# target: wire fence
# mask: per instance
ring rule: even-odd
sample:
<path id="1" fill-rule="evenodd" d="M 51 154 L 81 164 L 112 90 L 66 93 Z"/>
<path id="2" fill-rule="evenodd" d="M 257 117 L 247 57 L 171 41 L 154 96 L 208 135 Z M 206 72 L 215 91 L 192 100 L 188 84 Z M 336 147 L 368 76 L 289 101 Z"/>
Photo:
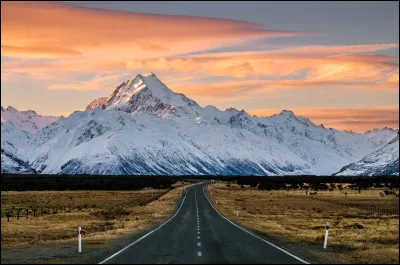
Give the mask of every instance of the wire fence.
<path id="1" fill-rule="evenodd" d="M 64 212 L 68 212 L 80 210 L 85 207 L 82 206 L 76 207 L 69 205 L 65 206 L 50 206 L 40 207 L 18 208 L 12 208 L 6 209 L 1 211 L 1 221 L 5 220 L 9 222 L 13 220 L 19 220 L 24 218 L 26 219 L 33 218 L 41 216 L 56 214 Z"/>
<path id="2" fill-rule="evenodd" d="M 16 220 L 34 218 L 41 216 L 53 215 L 55 214 L 73 212 L 80 211 L 85 209 L 98 208 L 100 209 L 102 207 L 99 207 L 94 204 L 80 204 L 76 205 L 71 204 L 67 205 L 37 206 L 23 207 L 19 207 L 13 206 L 2 208 L 1 215 L 1 221 L 10 222 Z M 171 190 L 166 190 L 163 192 L 159 193 L 154 196 L 137 201 L 137 206 L 143 206 L 149 203 L 158 199 L 169 192 Z M 187 189 L 183 189 L 183 195 L 186 190 Z"/>
<path id="3" fill-rule="evenodd" d="M 355 208 L 363 210 L 380 214 L 386 214 L 399 215 L 399 209 L 390 209 L 379 207 L 375 205 L 359 203 L 356 203 L 339 200 L 335 201 L 336 200 L 327 199 L 322 197 L 316 196 L 316 193 L 309 193 L 313 195 L 307 196 L 312 200 L 321 201 L 338 205 L 342 207 Z M 292 197 L 296 197 L 296 195 L 286 194 L 286 196 Z"/>

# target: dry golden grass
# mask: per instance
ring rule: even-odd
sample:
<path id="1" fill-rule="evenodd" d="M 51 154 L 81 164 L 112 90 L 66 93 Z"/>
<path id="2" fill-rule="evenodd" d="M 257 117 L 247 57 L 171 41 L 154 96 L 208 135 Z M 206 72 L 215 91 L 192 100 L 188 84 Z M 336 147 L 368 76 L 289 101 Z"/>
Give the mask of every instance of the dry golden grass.
<path id="1" fill-rule="evenodd" d="M 212 194 L 208 190 L 208 195 L 218 210 L 228 218 L 273 238 L 284 239 L 290 244 L 298 242 L 306 243 L 310 246 L 322 246 L 325 232 L 324 224 L 330 220 L 331 226 L 329 233 L 328 249 L 330 253 L 334 252 L 335 256 L 344 262 L 357 263 L 399 263 L 399 222 L 398 215 L 388 214 L 379 214 L 363 209 L 344 207 L 338 203 L 343 201 L 381 207 L 385 209 L 398 209 L 399 202 L 397 197 L 391 196 L 380 197 L 380 190 L 368 190 L 359 192 L 345 189 L 341 192 L 337 191 L 318 192 L 313 200 L 314 196 L 306 195 L 304 191 L 289 192 L 283 191 L 263 191 L 246 186 L 242 188 L 235 184 L 228 188 L 225 183 L 219 183 L 211 186 Z M 236 217 L 236 210 L 239 210 L 239 217 Z"/>
<path id="2" fill-rule="evenodd" d="M 1 197 L 2 210 L 13 207 L 18 208 L 25 208 L 33 206 L 58 206 L 73 205 L 71 212 L 64 211 L 57 214 L 44 215 L 36 217 L 31 216 L 27 219 L 21 216 L 19 220 L 12 218 L 8 223 L 6 218 L 2 218 L 1 226 L 2 236 L 2 250 L 19 244 L 51 242 L 62 240 L 75 239 L 77 235 L 77 227 L 81 226 L 84 230 L 82 234 L 85 239 L 96 240 L 111 238 L 145 229 L 163 222 L 175 210 L 177 201 L 181 196 L 182 190 L 190 185 L 180 183 L 172 191 L 164 190 L 118 191 L 58 191 L 14 192 L 2 192 Z M 107 235 L 104 233 L 107 226 Z"/>

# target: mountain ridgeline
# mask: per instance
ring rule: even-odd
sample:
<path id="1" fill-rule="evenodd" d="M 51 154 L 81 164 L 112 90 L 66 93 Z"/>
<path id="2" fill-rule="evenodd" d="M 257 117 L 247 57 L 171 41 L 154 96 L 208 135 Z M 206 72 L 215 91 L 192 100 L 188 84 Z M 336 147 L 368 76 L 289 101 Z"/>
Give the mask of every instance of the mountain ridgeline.
<path id="1" fill-rule="evenodd" d="M 230 108 L 222 111 L 213 106 L 202 107 L 182 94 L 173 92 L 152 73 L 145 75 L 139 75 L 122 83 L 109 96 L 96 99 L 89 104 L 85 111 L 76 111 L 66 118 L 60 117 L 48 123 L 42 121 L 36 125 L 37 130 L 28 130 L 16 125 L 15 119 L 7 118 L 6 110 L 2 108 L 1 169 L 4 173 L 127 175 L 217 175 L 232 176 L 327 175 L 337 174 L 398 175 L 398 130 L 388 128 L 371 130 L 363 134 L 338 130 L 315 125 L 310 119 L 299 116 L 288 110 L 268 117 L 251 116 L 246 111 Z M 370 155 L 377 157 L 388 156 L 392 157 L 370 165 L 368 172 L 361 170 L 346 170 Z M 392 146 L 397 136 L 397 151 L 386 146 Z M 380 167 L 387 162 L 391 164 L 384 171 Z"/>

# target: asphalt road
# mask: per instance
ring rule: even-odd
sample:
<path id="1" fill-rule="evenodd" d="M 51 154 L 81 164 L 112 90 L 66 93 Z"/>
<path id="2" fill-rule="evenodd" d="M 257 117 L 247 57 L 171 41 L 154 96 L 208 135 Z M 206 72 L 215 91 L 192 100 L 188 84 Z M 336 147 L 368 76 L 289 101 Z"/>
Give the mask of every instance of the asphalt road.
<path id="1" fill-rule="evenodd" d="M 202 184 L 194 186 L 189 189 L 176 213 L 164 224 L 101 262 L 103 264 L 154 264 L 177 263 L 186 264 L 233 263 L 238 264 L 242 263 L 300 264 L 306 262 L 299 258 L 260 238 L 240 228 L 220 215 L 213 207 L 205 195 Z"/>

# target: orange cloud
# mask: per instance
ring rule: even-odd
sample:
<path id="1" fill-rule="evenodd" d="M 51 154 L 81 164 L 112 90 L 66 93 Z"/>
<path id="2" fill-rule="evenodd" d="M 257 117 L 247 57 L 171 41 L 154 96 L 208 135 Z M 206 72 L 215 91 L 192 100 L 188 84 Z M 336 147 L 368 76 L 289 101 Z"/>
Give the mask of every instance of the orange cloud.
<path id="1" fill-rule="evenodd" d="M 209 84 L 199 83 L 198 84 L 188 83 L 184 84 L 180 82 L 175 83 L 167 82 L 166 84 L 170 86 L 172 90 L 189 96 L 198 97 L 214 98 L 219 97 L 224 97 L 228 98 L 236 96 L 245 94 L 251 91 L 258 90 L 265 88 L 266 82 L 261 80 L 239 80 L 237 81 L 232 81 L 216 83 Z"/>
<path id="2" fill-rule="evenodd" d="M 149 42 L 143 42 L 138 44 L 140 48 L 144 51 L 167 51 L 170 49 L 162 47 L 158 45 L 155 45 Z"/>
<path id="3" fill-rule="evenodd" d="M 378 90 L 382 91 L 384 90 L 389 91 L 387 90 L 394 91 L 399 89 L 399 83 L 395 81 L 386 81 L 379 83 L 368 83 L 346 82 L 342 82 L 338 79 L 330 79 L 326 80 L 310 79 L 309 80 L 305 79 L 306 80 L 288 80 L 270 81 L 266 81 L 265 84 L 275 89 L 282 89 L 286 88 L 289 89 L 295 89 L 319 87 L 334 88 L 343 88 L 365 90 Z M 363 80 L 359 80 L 360 82 Z"/>
<path id="4" fill-rule="evenodd" d="M 342 54 L 320 55 L 302 54 L 300 50 L 308 51 L 314 46 L 301 48 L 296 54 L 289 53 L 285 54 L 286 49 L 272 51 L 242 52 L 231 52 L 199 55 L 183 57 L 175 57 L 150 60 L 132 60 L 127 62 L 126 67 L 130 70 L 150 69 L 155 71 L 160 70 L 187 72 L 192 72 L 196 74 L 242 78 L 251 77 L 255 78 L 272 79 L 279 78 L 284 81 L 281 85 L 278 81 L 277 86 L 292 85 L 297 82 L 307 84 L 326 84 L 336 86 L 338 82 L 341 86 L 353 85 L 353 83 L 360 83 L 359 87 L 374 87 L 379 84 L 390 83 L 385 89 L 394 89 L 398 83 L 393 76 L 398 75 L 398 65 L 395 61 L 399 57 L 391 56 L 356 54 Z M 364 50 L 374 50 L 394 46 L 392 45 L 365 45 Z M 331 52 L 357 50 L 352 46 L 346 46 L 342 48 L 335 46 Z M 320 47 L 320 51 L 329 51 L 332 47 Z M 296 77 L 302 73 L 303 77 Z"/>
<path id="5" fill-rule="evenodd" d="M 3 55 L 12 56 L 24 56 L 36 58 L 53 58 L 68 57 L 72 57 L 82 55 L 79 51 L 65 47 L 45 47 L 41 46 L 35 47 L 29 46 L 31 47 L 21 47 L 2 45 L 1 47 L 1 51 Z"/>
<path id="6" fill-rule="evenodd" d="M 54 84 L 49 86 L 48 89 L 53 90 L 105 90 L 112 91 L 117 85 L 120 80 L 123 76 L 126 76 L 126 74 L 118 74 L 116 75 L 112 75 L 104 76 L 98 75 L 92 78 L 91 80 L 72 83 L 62 84 Z"/>
<path id="7" fill-rule="evenodd" d="M 357 53 L 374 52 L 380 50 L 395 48 L 399 48 L 399 45 L 394 43 L 387 44 L 381 44 L 359 45 L 311 45 L 296 47 L 292 47 L 284 49 L 278 50 L 285 54 L 311 54 L 315 55 L 324 54 L 336 54 Z"/>
<path id="8" fill-rule="evenodd" d="M 306 35 L 303 33 L 287 31 L 268 30 L 262 25 L 245 21 L 211 18 L 171 15 L 149 14 L 97 9 L 80 7 L 69 4 L 52 2 L 14 2 L 2 1 L 1 16 L 1 35 L 2 44 L 13 49 L 4 49 L 4 55 L 24 57 L 28 53 L 47 58 L 48 54 L 55 55 L 53 46 L 62 51 L 77 51 L 88 57 L 111 58 L 142 58 L 168 56 L 199 50 L 224 46 L 222 45 L 258 38 Z M 60 55 L 64 56 L 69 53 L 61 52 Z"/>
<path id="9" fill-rule="evenodd" d="M 17 59 L 7 62 L 1 62 L 2 73 L 7 76 L 10 81 L 18 78 L 21 74 L 26 75 L 35 80 L 42 82 L 44 81 L 49 82 L 60 82 L 60 80 L 65 79 L 75 80 L 75 76 L 78 74 L 93 74 L 95 75 L 99 73 L 108 75 L 119 74 L 125 71 L 126 69 L 125 63 L 118 60 L 102 60 L 90 58 L 73 59 L 37 61 L 33 60 Z"/>
<path id="10" fill-rule="evenodd" d="M 197 83 L 187 79 L 183 81 L 178 79 L 177 81 L 171 80 L 172 81 L 166 80 L 166 85 L 176 92 L 183 93 L 189 97 L 215 100 L 221 98 L 225 101 L 233 100 L 234 98 L 249 99 L 253 99 L 268 95 L 270 95 L 282 90 L 308 90 L 314 88 L 340 88 L 360 90 L 379 90 L 383 92 L 386 91 L 398 91 L 398 82 L 385 82 L 378 84 L 339 83 L 334 81 L 294 80 L 238 80 L 221 82 L 207 83 Z M 333 91 L 326 93 L 335 93 Z"/>
<path id="11" fill-rule="evenodd" d="M 331 127 L 340 130 L 350 130 L 358 132 L 364 132 L 373 128 L 381 128 L 386 127 L 395 128 L 399 128 L 399 109 L 397 105 L 392 107 L 372 108 L 300 108 L 290 109 L 296 114 L 308 118 L 318 125 L 322 124 L 327 128 Z M 260 116 L 270 116 L 280 112 L 280 109 L 250 109 L 246 111 L 250 114 Z"/>

